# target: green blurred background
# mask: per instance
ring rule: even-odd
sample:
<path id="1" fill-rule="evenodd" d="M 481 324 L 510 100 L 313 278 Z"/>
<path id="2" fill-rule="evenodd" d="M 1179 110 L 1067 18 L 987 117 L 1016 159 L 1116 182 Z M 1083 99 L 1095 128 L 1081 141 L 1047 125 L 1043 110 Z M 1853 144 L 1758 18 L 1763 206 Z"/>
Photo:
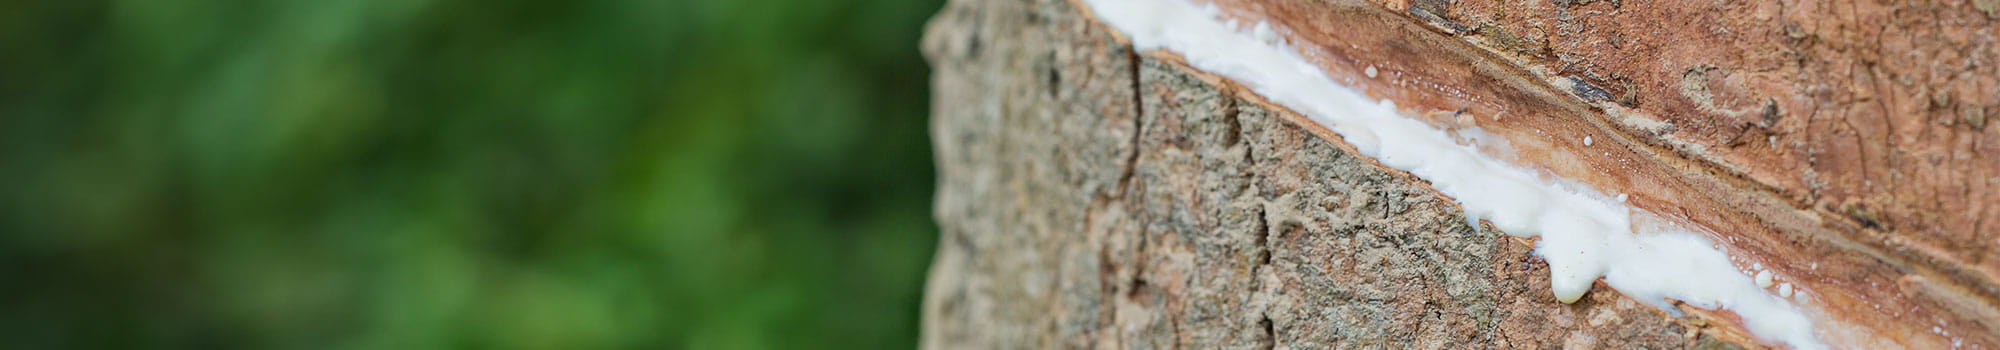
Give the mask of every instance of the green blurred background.
<path id="1" fill-rule="evenodd" d="M 929 211 L 933 172 L 926 133 L 928 70 L 916 49 L 923 21 L 940 6 L 936 0 L 840 1 L 730 0 L 477 1 L 451 0 L 225 1 L 198 0 L 78 0 L 0 2 L 0 215 L 0 348 L 896 348 L 914 345 L 923 280 L 937 232 Z"/>

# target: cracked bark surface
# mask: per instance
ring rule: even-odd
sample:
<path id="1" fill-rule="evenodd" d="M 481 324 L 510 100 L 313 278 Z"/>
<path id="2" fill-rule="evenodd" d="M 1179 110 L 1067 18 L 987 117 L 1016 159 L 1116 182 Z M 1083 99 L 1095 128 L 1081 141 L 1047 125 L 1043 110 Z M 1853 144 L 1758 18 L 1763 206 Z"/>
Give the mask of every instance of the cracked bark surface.
<path id="1" fill-rule="evenodd" d="M 1577 304 L 1560 304 L 1549 293 L 1546 267 L 1524 243 L 1490 229 L 1468 227 L 1457 207 L 1419 180 L 1361 157 L 1348 146 L 1287 111 L 1272 109 L 1239 87 L 1185 67 L 1170 58 L 1134 52 L 1063 0 L 955 0 L 932 21 L 924 47 L 934 67 L 933 134 L 940 174 L 936 211 L 943 232 L 926 293 L 923 344 L 929 348 L 1196 348 L 1349 347 L 1660 348 L 1727 347 L 1748 343 L 1740 333 L 1652 310 L 1600 285 Z"/>

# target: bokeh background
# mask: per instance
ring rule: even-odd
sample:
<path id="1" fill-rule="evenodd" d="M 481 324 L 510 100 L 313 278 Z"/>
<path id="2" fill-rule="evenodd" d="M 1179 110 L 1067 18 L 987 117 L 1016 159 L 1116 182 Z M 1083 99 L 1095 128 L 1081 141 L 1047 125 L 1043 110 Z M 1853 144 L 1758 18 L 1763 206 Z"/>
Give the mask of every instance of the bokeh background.
<path id="1" fill-rule="evenodd" d="M 74 0 L 0 2 L 0 324 L 0 348 L 905 348 L 916 342 L 921 287 L 937 233 L 928 209 L 934 178 L 926 132 L 928 70 L 917 49 L 923 21 L 940 6 L 937 0 L 805 1 L 771 0 L 354 0 L 330 1 Z"/>

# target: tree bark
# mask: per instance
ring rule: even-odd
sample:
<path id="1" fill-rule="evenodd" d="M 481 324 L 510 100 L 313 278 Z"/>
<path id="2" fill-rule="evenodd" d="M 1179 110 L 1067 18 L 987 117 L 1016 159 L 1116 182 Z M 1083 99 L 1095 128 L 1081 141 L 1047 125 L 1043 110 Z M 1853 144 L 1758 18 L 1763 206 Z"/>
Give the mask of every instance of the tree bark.
<path id="1" fill-rule="evenodd" d="M 1421 180 L 1375 163 L 1317 125 L 1264 101 L 1227 80 L 1190 69 L 1170 55 L 1137 52 L 1072 2 L 1062 0 L 954 0 L 932 21 L 923 47 L 934 68 L 933 137 L 940 172 L 935 212 L 943 231 L 924 303 L 923 345 L 929 348 L 1106 347 L 1110 348 L 1387 347 L 1456 348 L 1623 348 L 1756 347 L 1749 336 L 1713 315 L 1656 311 L 1601 285 L 1574 305 L 1559 303 L 1549 292 L 1548 270 L 1526 242 L 1485 227 L 1469 227 L 1460 209 Z M 1749 189 L 1770 200 L 1704 195 L 1693 201 L 1702 209 L 1726 213 L 1714 226 L 1743 225 L 1744 251 L 1776 257 L 1813 254 L 1868 261 L 1823 272 L 1830 295 L 1858 298 L 1885 295 L 1905 298 L 1923 314 L 1952 320 L 1978 345 L 1993 340 L 1992 269 L 1970 262 L 1995 253 L 1982 248 L 1913 253 L 1908 242 L 1852 248 L 1855 232 L 1927 240 L 1969 235 L 1983 247 L 1993 237 L 1981 230 L 1997 207 L 1990 198 L 1956 198 L 1936 205 L 1971 217 L 1919 225 L 1921 208 L 1871 209 L 1896 200 L 1838 175 L 1820 185 L 1777 179 L 1778 169 L 1813 168 L 1807 145 L 1771 164 L 1748 165 L 1767 151 L 1740 150 L 1716 135 L 1748 132 L 1731 118 L 1749 118 L 1771 144 L 1813 139 L 1809 127 L 1779 135 L 1781 120 L 1759 125 L 1764 109 L 1804 111 L 1822 103 L 1809 99 L 1758 105 L 1748 91 L 1815 95 L 1811 92 L 1722 88 L 1706 79 L 1745 79 L 1743 68 L 1661 66 L 1684 74 L 1607 73 L 1632 68 L 1600 55 L 1563 55 L 1582 51 L 1571 42 L 1507 31 L 1538 13 L 1571 18 L 1591 4 L 1519 5 L 1534 14 L 1503 17 L 1496 6 L 1453 8 L 1449 2 L 1366 2 L 1380 8 L 1298 18 L 1293 28 L 1372 20 L 1392 21 L 1424 33 L 1377 30 L 1401 43 L 1448 52 L 1401 57 L 1337 52 L 1380 62 L 1453 65 L 1483 79 L 1469 84 L 1517 103 L 1553 99 L 1530 92 L 1552 89 L 1569 93 L 1532 110 L 1591 115 L 1595 120 L 1670 119 L 1672 130 L 1644 129 L 1648 121 L 1601 123 L 1604 129 L 1673 163 L 1635 172 L 1685 187 L 1719 183 L 1709 194 Z M 1995 89 L 1992 76 L 1936 86 L 1952 95 L 1946 112 L 1958 140 L 1976 152 L 2000 143 L 1984 124 Z M 2000 163 L 1980 156 L 1960 162 L 1966 173 L 1899 184 L 1906 188 L 1955 189 L 1965 197 L 1995 192 L 1985 179 Z M 1901 289 L 1871 290 L 1838 282 L 1872 279 L 1951 290 L 1942 297 Z M 1429 96 L 1384 88 L 1376 92 L 1443 110 L 1463 109 Z M 1621 33 L 1626 43 L 1659 44 L 1668 37 Z M 1950 172 L 1888 161 L 1908 175 Z M 1821 174 L 1859 174 L 1878 170 L 1822 166 Z M 1988 35 L 1966 57 L 1993 57 Z M 1308 2 L 1241 0 L 1268 9 Z M 1834 75 L 1830 68 L 1807 64 L 1789 70 Z M 1820 212 L 1849 217 L 1860 225 L 1820 220 Z M 1580 70 L 1551 70 L 1552 62 L 1566 62 Z M 1843 86 L 1852 78 L 1815 78 Z M 1475 64 L 1516 68 L 1471 69 Z"/>

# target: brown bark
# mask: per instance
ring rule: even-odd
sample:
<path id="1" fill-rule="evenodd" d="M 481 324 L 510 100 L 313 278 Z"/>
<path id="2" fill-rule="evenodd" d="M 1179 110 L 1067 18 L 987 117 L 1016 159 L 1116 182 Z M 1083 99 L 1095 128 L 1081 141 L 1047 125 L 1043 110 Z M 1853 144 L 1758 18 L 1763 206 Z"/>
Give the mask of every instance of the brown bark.
<path id="1" fill-rule="evenodd" d="M 944 230 L 925 305 L 925 344 L 930 347 L 1063 346 L 1162 347 L 1364 345 L 1439 347 L 1682 347 L 1729 344 L 1753 345 L 1728 316 L 1687 308 L 1691 316 L 1673 319 L 1600 286 L 1578 305 L 1559 304 L 1547 292 L 1546 270 L 1522 242 L 1465 226 L 1457 207 L 1412 177 L 1356 155 L 1338 137 L 1225 81 L 1180 65 L 1168 52 L 1136 53 L 1071 3 L 1058 0 L 953 1 L 933 22 L 924 48 L 935 68 L 934 126 L 940 173 L 937 214 Z M 1934 323 L 1975 345 L 1993 346 L 1996 331 L 1994 274 L 1986 259 L 1995 191 L 1997 129 L 1983 124 L 1994 103 L 1992 18 L 1940 11 L 1978 4 L 1912 5 L 1959 24 L 1958 41 L 1896 43 L 1855 39 L 1850 31 L 1949 30 L 1892 25 L 1854 30 L 1867 15 L 1819 19 L 1807 26 L 1794 17 L 1841 6 L 1781 4 L 1777 15 L 1751 10 L 1725 12 L 1712 2 L 1496 3 L 1222 0 L 1231 15 L 1276 23 L 1335 76 L 1402 105 L 1474 116 L 1470 122 L 1510 138 L 1533 165 L 1632 197 L 1640 207 L 1681 214 L 1736 252 L 1758 258 L 1806 288 L 1849 322 L 1884 332 L 1891 342 L 1922 347 L 1948 344 L 1926 332 Z M 1874 77 L 1837 75 L 1836 62 L 1867 61 L 1868 74 L 1935 76 L 1920 86 L 1930 104 L 1911 108 L 1916 97 L 1854 97 Z M 1924 53 L 1893 63 L 1863 55 L 1899 45 Z M 1856 131 L 1855 118 L 1882 119 L 1902 132 Z M 1903 180 L 1876 188 L 1871 171 Z M 1364 67 L 1378 67 L 1384 79 L 1364 78 Z M 1599 140 L 1595 148 L 1575 142 L 1587 135 Z M 1877 151 L 1835 154 L 1843 146 Z"/>

